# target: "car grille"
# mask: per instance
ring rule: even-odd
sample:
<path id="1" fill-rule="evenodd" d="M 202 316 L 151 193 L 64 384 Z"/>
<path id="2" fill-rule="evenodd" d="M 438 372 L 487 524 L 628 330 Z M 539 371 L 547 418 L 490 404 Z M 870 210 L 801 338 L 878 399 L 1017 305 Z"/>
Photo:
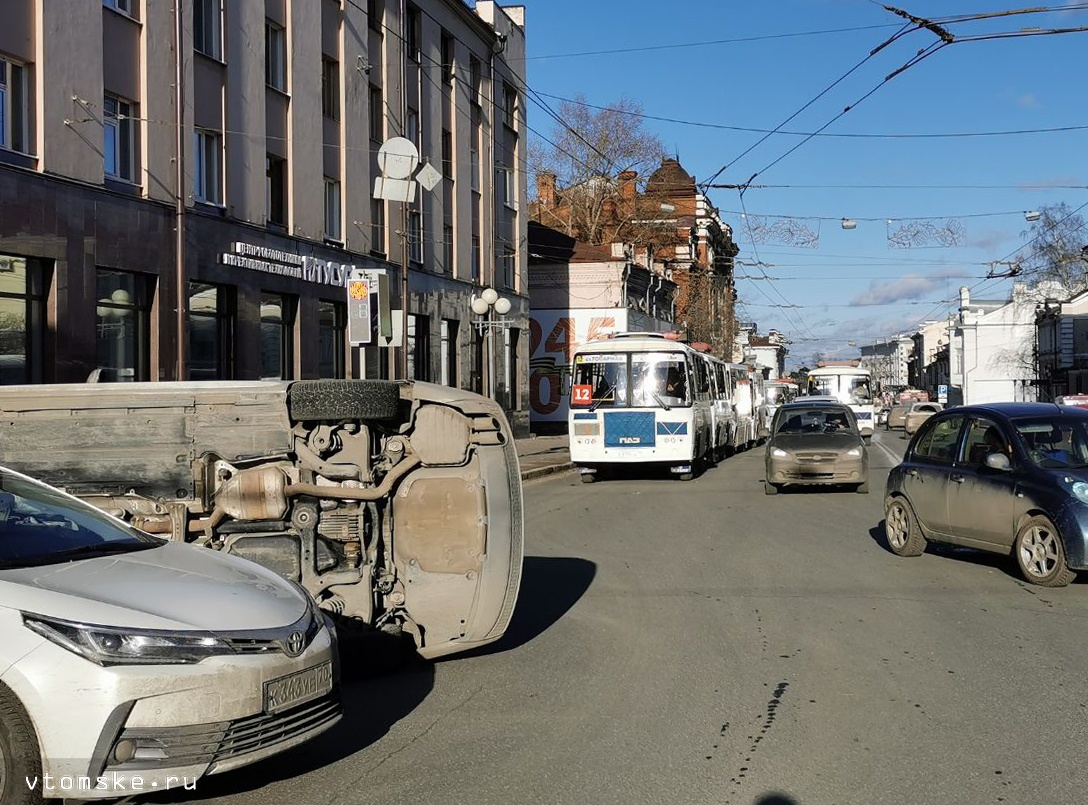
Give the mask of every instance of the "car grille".
<path id="1" fill-rule="evenodd" d="M 231 721 L 172 728 L 132 728 L 124 730 L 118 739 L 135 741 L 136 749 L 134 758 L 124 763 L 107 765 L 107 770 L 121 772 L 148 770 L 221 762 L 269 748 L 333 723 L 342 713 L 340 695 L 334 693 L 283 712 L 270 715 L 262 714 Z"/>

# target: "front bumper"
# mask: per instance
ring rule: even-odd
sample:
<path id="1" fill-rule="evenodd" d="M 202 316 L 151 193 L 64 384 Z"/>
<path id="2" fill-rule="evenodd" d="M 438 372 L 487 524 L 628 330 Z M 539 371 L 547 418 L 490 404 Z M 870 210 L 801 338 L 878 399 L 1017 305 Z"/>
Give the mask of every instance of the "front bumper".
<path id="1" fill-rule="evenodd" d="M 45 640 L 6 671 L 2 679 L 20 699 L 34 724 L 42 756 L 42 795 L 83 799 L 110 798 L 191 786 L 201 777 L 233 769 L 270 757 L 307 741 L 335 724 L 341 717 L 338 658 L 334 638 L 327 624 L 317 633 L 308 648 L 294 659 L 280 653 L 213 657 L 194 665 L 100 666 Z M 299 679 L 297 704 L 293 700 L 281 710 L 266 709 L 266 684 L 316 668 Z"/>
<path id="2" fill-rule="evenodd" d="M 866 463 L 863 458 L 842 458 L 835 460 L 812 461 L 789 457 L 768 459 L 765 478 L 771 483 L 783 485 L 821 485 L 858 484 L 866 482 L 868 475 Z"/>

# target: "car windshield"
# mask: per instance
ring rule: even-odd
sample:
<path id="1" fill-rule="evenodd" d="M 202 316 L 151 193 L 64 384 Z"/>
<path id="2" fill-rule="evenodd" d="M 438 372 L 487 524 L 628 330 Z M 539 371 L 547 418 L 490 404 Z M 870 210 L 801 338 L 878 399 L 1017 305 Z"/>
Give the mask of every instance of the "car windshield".
<path id="1" fill-rule="evenodd" d="M 857 430 L 849 415 L 848 410 L 835 408 L 808 408 L 796 410 L 786 410 L 781 419 L 776 434 L 824 434 L 831 433 L 856 434 Z"/>
<path id="2" fill-rule="evenodd" d="M 793 400 L 796 396 L 789 387 L 781 386 L 770 386 L 766 388 L 766 399 L 768 404 L 775 405 L 779 405 Z"/>
<path id="3" fill-rule="evenodd" d="M 49 486 L 0 470 L 0 569 L 52 564 L 97 556 L 115 554 L 155 547 L 165 541 L 127 527 L 87 504 L 71 500 Z"/>
<path id="4" fill-rule="evenodd" d="M 1044 419 L 1018 420 L 1014 422 L 1017 433 L 1031 461 L 1041 468 L 1079 468 L 1088 467 L 1088 433 L 1082 420 L 1078 419 L 1056 417 Z"/>

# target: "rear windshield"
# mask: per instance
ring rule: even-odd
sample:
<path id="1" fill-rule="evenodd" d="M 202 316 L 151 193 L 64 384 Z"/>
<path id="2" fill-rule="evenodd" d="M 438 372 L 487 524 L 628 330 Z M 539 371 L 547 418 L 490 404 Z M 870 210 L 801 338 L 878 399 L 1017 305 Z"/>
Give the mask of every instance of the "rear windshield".
<path id="1" fill-rule="evenodd" d="M 857 428 L 848 410 L 839 408 L 802 408 L 783 412 L 776 433 L 791 434 L 858 433 Z"/>

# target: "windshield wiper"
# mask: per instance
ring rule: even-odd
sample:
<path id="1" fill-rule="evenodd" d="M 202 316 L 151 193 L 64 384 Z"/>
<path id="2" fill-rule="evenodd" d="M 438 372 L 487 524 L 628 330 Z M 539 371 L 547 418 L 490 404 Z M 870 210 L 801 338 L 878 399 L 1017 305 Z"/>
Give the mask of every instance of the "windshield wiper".
<path id="1" fill-rule="evenodd" d="M 97 544 L 85 545 L 52 553 L 42 558 L 48 561 L 74 559 L 125 553 L 156 547 L 154 543 L 130 542 L 112 542 Z"/>
<path id="2" fill-rule="evenodd" d="M 671 407 L 661 398 L 656 391 L 651 390 L 651 394 L 662 408 L 667 411 L 671 411 Z"/>
<path id="3" fill-rule="evenodd" d="M 598 399 L 592 403 L 588 410 L 588 411 L 593 412 L 604 402 L 606 397 L 610 392 L 614 392 L 616 387 L 613 385 L 608 387 Z"/>

